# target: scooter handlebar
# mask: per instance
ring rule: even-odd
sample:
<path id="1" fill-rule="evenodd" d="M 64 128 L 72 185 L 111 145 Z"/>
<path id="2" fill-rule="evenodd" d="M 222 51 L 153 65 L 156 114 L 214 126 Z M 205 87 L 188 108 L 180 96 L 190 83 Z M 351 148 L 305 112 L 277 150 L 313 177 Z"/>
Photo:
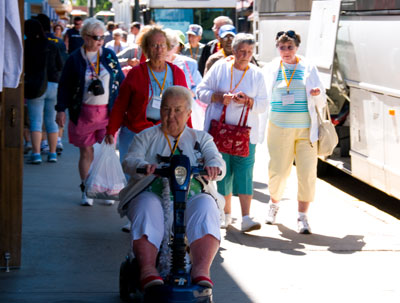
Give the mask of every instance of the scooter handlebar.
<path id="1" fill-rule="evenodd" d="M 166 168 L 156 168 L 155 172 L 153 173 L 156 175 L 165 176 L 169 169 L 169 167 L 164 167 Z M 197 167 L 192 167 L 192 171 L 195 171 L 194 175 L 199 175 L 204 176 L 208 174 L 206 170 L 202 169 L 200 169 Z M 136 172 L 140 174 L 145 174 L 147 173 L 146 168 L 138 168 L 137 167 Z M 221 174 L 222 173 L 218 174 L 221 175 Z"/>

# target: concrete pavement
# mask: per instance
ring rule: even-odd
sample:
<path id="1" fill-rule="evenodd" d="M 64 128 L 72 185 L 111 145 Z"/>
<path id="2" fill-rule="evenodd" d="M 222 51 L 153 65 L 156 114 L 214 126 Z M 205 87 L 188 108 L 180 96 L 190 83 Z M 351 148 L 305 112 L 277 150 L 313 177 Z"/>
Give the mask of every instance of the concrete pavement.
<path id="1" fill-rule="evenodd" d="M 221 248 L 212 266 L 212 277 L 215 284 L 214 299 L 216 303 L 315 302 L 400 302 L 400 221 L 334 188 L 322 180 L 318 180 L 316 202 L 310 209 L 310 223 L 313 230 L 313 235 L 298 235 L 296 227 L 296 178 L 293 170 L 278 216 L 277 225 L 263 225 L 261 230 L 246 234 L 240 233 L 240 208 L 237 199 L 233 199 L 233 216 L 239 219 L 227 230 L 223 230 Z M 92 207 L 79 207 L 80 193 L 77 166 L 78 150 L 64 141 L 65 149 L 57 164 L 44 162 L 39 166 L 25 164 L 24 171 L 22 258 L 22 267 L 9 273 L 0 272 L 0 303 L 40 303 L 44 302 L 65 303 L 119 302 L 118 285 L 119 266 L 129 248 L 129 235 L 119 230 L 126 221 L 118 217 L 116 206 L 108 206 L 97 203 Z M 257 147 L 257 157 L 254 182 L 255 192 L 251 214 L 264 223 L 269 198 L 266 183 L 268 157 L 265 144 Z"/>

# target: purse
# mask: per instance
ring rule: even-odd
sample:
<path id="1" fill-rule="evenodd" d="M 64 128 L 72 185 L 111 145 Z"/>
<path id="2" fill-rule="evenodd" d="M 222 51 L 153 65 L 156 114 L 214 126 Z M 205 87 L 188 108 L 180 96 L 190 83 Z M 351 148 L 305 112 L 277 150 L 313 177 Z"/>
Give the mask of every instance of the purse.
<path id="1" fill-rule="evenodd" d="M 338 145 L 338 136 L 336 132 L 335 128 L 331 120 L 329 109 L 327 105 L 326 105 L 323 111 L 323 117 L 317 108 L 316 108 L 318 119 L 319 126 L 318 129 L 318 156 L 330 156 L 333 152 L 334 148 Z"/>
<path id="2" fill-rule="evenodd" d="M 240 117 L 238 125 L 234 125 L 226 124 L 225 121 L 226 110 L 227 106 L 225 105 L 223 109 L 219 120 L 212 120 L 209 132 L 213 137 L 216 145 L 219 151 L 231 155 L 245 157 L 249 156 L 249 149 L 250 135 L 251 127 L 246 126 L 249 112 L 249 106 L 244 106 Z"/>

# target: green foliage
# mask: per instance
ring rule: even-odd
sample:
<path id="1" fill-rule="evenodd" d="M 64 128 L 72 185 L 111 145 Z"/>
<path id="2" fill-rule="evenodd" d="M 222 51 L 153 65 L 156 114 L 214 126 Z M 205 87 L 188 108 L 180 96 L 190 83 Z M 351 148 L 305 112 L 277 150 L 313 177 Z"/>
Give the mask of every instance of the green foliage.
<path id="1" fill-rule="evenodd" d="M 94 13 L 96 13 L 102 10 L 109 10 L 112 8 L 112 4 L 110 1 L 106 0 L 96 0 L 96 6 L 94 9 Z M 89 0 L 76 0 L 76 5 L 81 6 L 87 6 Z"/>

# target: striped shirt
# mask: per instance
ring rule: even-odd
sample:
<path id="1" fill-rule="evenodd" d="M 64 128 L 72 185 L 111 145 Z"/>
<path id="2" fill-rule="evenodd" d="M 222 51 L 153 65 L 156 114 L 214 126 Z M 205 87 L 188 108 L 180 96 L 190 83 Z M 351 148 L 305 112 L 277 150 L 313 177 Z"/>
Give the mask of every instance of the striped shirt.
<path id="1" fill-rule="evenodd" d="M 282 104 L 282 95 L 287 95 L 287 85 L 281 69 L 279 70 L 275 84 L 273 88 L 272 95 L 270 117 L 270 121 L 276 125 L 283 128 L 309 128 L 311 121 L 308 110 L 307 99 L 304 78 L 305 67 L 300 60 L 297 66 L 289 87 L 290 93 L 294 95 L 294 103 L 285 105 Z M 296 64 L 289 64 L 283 63 L 287 79 L 289 82 Z"/>

